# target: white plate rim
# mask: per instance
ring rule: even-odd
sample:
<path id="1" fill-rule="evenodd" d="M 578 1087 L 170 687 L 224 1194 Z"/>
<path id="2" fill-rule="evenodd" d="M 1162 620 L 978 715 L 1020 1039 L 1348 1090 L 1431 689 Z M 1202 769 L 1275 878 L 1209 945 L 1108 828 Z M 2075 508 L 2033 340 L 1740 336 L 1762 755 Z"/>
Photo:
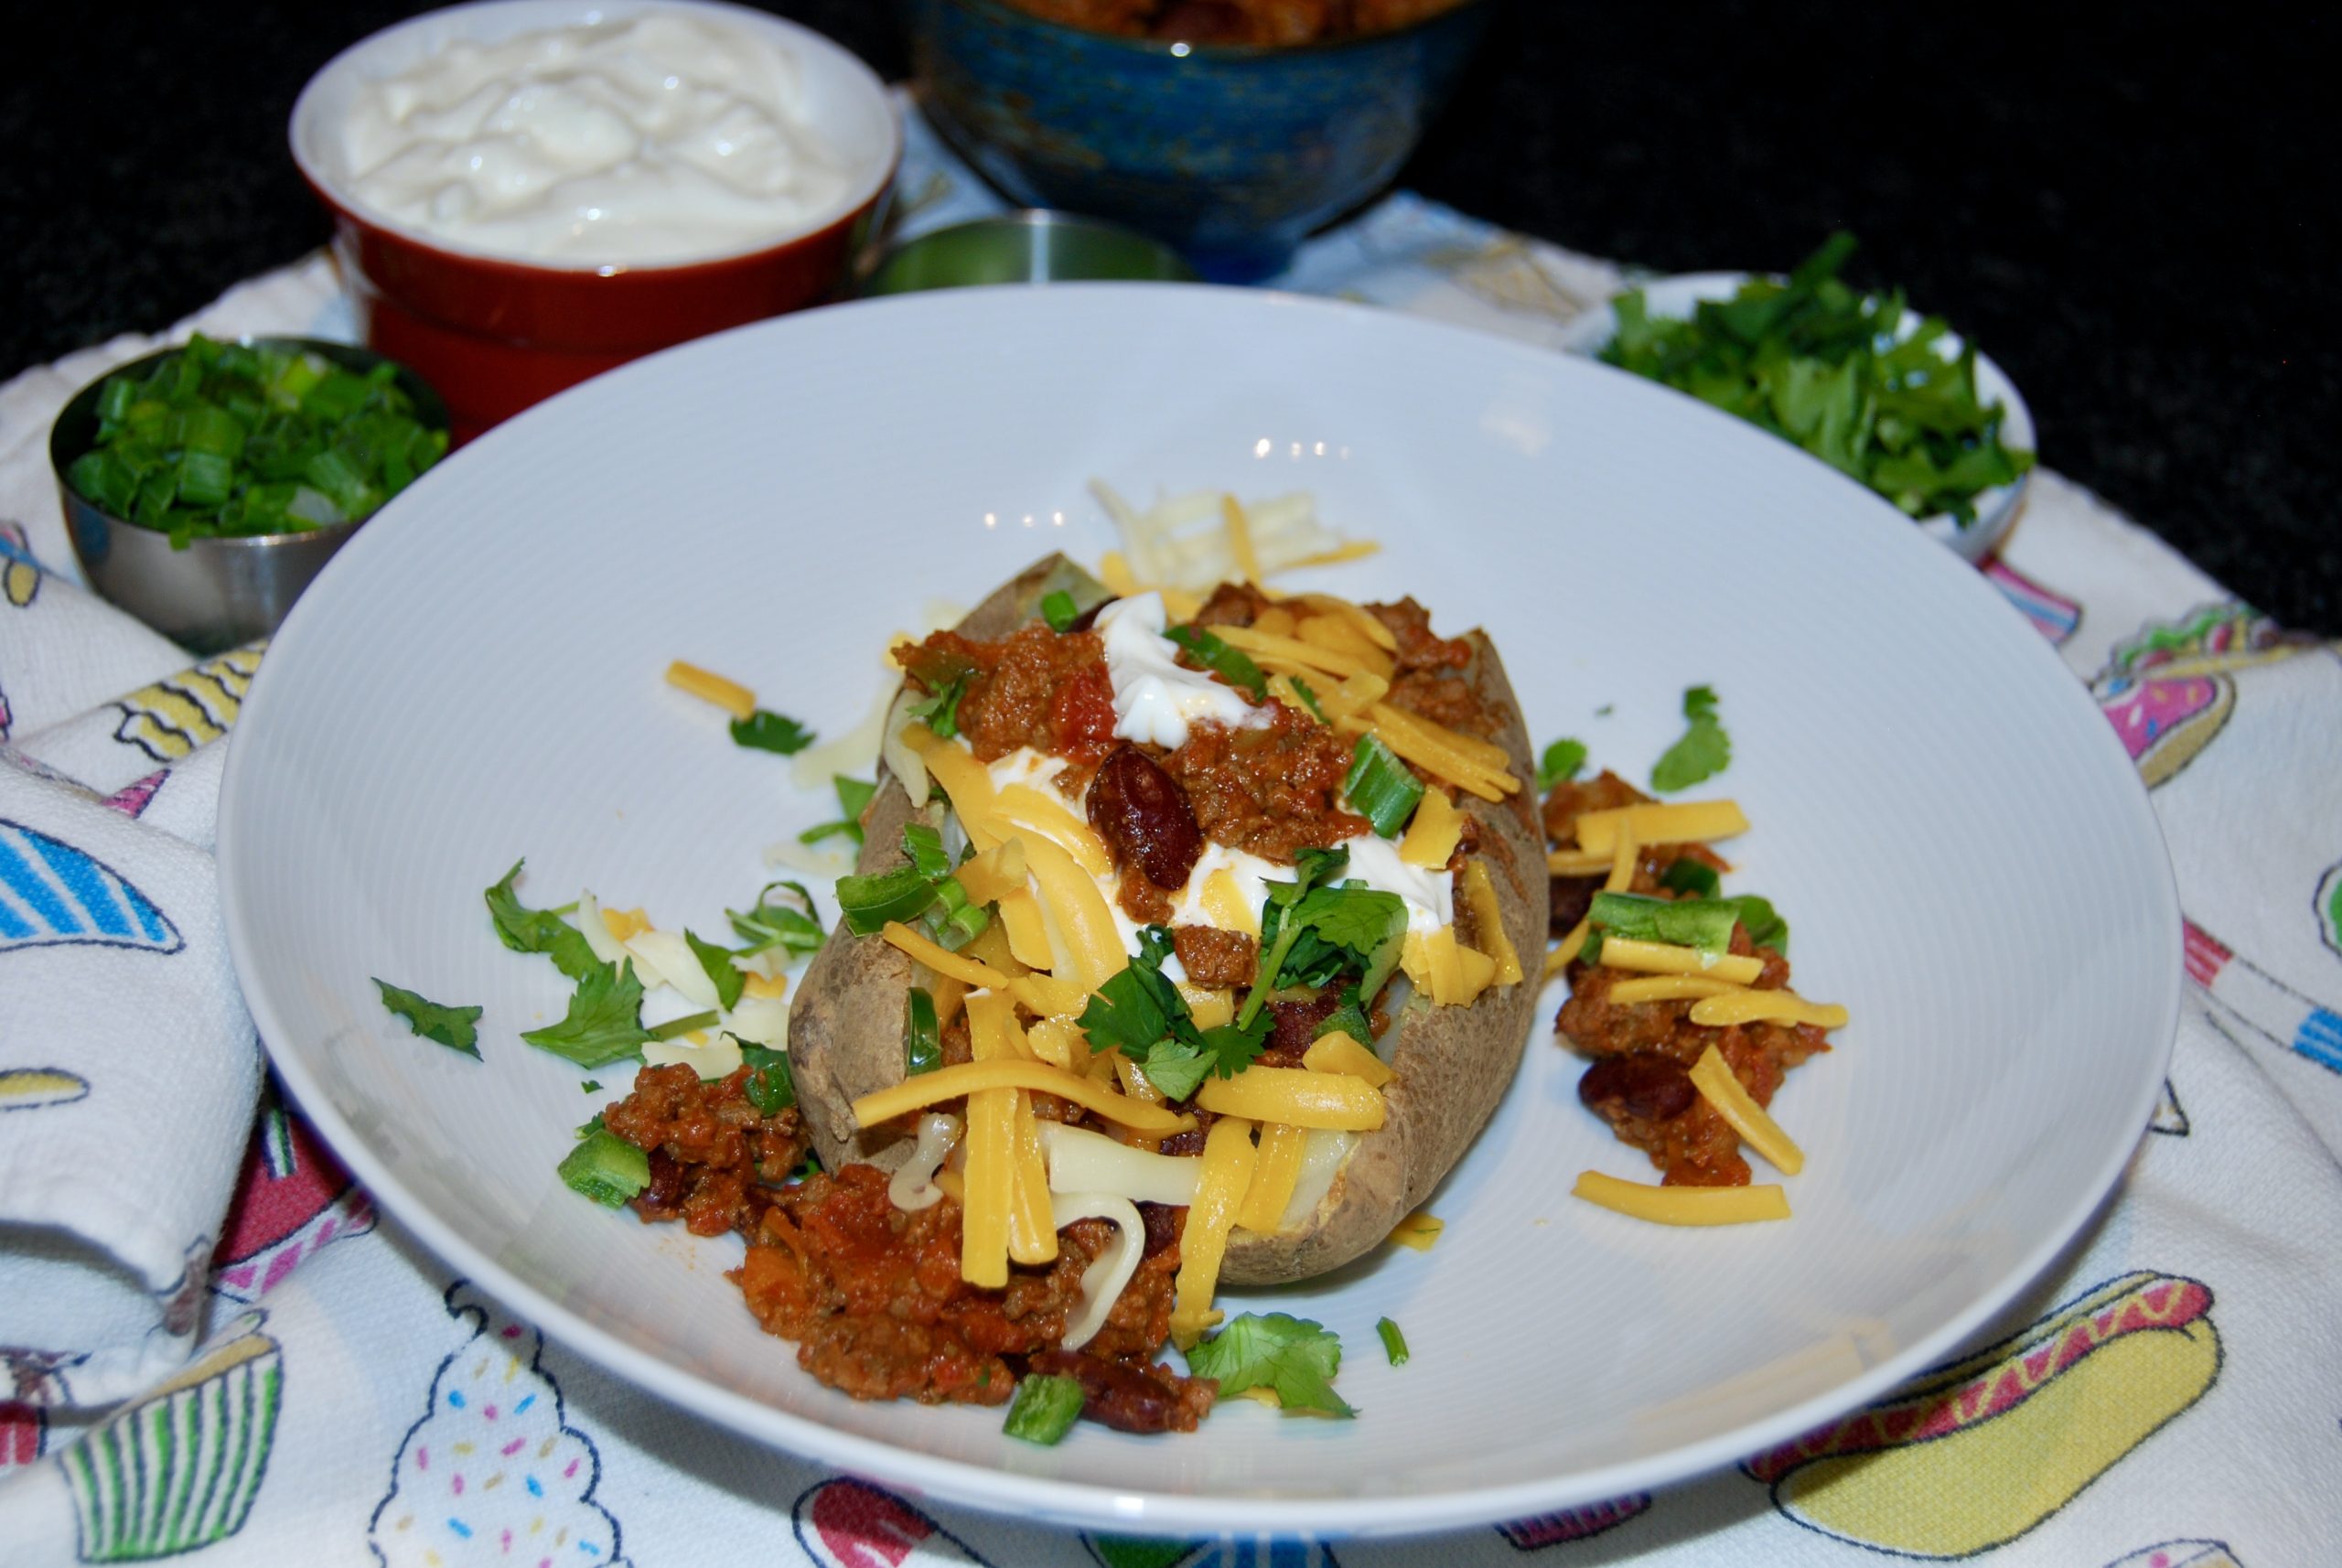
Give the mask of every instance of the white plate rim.
<path id="1" fill-rule="evenodd" d="M 1730 1432 L 1650 1456 L 1570 1473 L 1562 1487 L 1545 1480 L 1401 1498 L 1262 1498 L 1113 1488 L 1015 1474 L 847 1434 L 687 1375 L 523 1283 L 420 1202 L 333 1108 L 329 1094 L 296 1053 L 270 1045 L 271 1059 L 323 1137 L 396 1219 L 441 1259 L 519 1311 L 557 1340 L 648 1392 L 787 1451 L 934 1499 L 993 1513 L 1012 1512 L 1065 1527 L 1144 1534 L 1296 1534 L 1325 1539 L 1417 1534 L 1496 1522 L 1650 1488 L 1724 1468 L 1880 1397 L 1961 1347 L 2057 1260 L 2111 1200 L 2139 1139 L 2110 1151 L 2055 1225 L 1995 1284 L 1939 1326 L 1846 1382 Z M 1209 285 L 1086 283 L 1051 286 L 1087 295 L 1216 295 L 1284 310 L 1342 313 L 1399 331 L 1457 335 L 1530 371 L 1552 371 L 1553 352 L 1356 303 Z M 241 831 L 232 803 L 246 787 L 242 750 L 231 746 L 223 779 L 218 851 L 223 919 L 237 969 L 263 1042 L 285 1036 L 281 1019 L 252 961 L 255 940 L 238 849 Z M 2180 915 L 2175 880 L 2143 785 L 2126 794 L 2133 831 L 2155 847 L 2162 899 L 2151 915 L 2171 933 L 2174 957 L 2152 1004 L 2163 1026 L 2153 1074 L 2142 1072 L 2129 1097 L 2129 1119 L 2143 1138 L 2175 1038 L 2183 975 L 2176 960 Z M 243 700 L 240 729 L 268 714 L 271 691 L 325 617 L 295 608 Z M 2136 777 L 2118 741 L 2048 645 L 2035 639 L 2029 657 L 2057 677 L 2102 755 Z M 962 309 L 980 291 L 945 291 L 826 307 L 822 313 Z M 805 315 L 757 323 L 665 351 L 635 366 L 720 349 L 726 341 L 788 330 Z M 565 402 L 629 374 L 624 368 L 532 409 L 473 446 L 492 453 L 518 424 L 557 419 Z M 352 579 L 372 551 L 394 547 L 381 530 L 361 532 L 333 566 Z M 1662 398 L 1674 394 L 1628 372 L 1586 361 L 1586 369 Z M 1693 400 L 1681 400 L 1699 416 L 1762 437 L 1741 421 Z M 1852 478 L 1837 477 L 1889 518 L 1909 521 Z M 1995 593 L 1978 575 L 1975 592 Z"/>

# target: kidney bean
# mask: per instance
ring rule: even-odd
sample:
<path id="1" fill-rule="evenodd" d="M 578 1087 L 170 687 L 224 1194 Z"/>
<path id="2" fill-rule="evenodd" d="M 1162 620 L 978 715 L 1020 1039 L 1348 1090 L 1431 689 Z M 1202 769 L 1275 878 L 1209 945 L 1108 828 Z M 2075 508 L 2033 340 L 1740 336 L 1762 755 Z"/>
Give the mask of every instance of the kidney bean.
<path id="1" fill-rule="evenodd" d="M 1137 1205 L 1144 1229 L 1144 1257 L 1152 1258 L 1178 1242 L 1183 1224 L 1184 1208 L 1165 1205 L 1143 1202 Z"/>
<path id="2" fill-rule="evenodd" d="M 1601 1058 L 1587 1069 L 1579 1085 L 1579 1098 L 1587 1107 L 1612 1118 L 1628 1117 L 1647 1121 L 1666 1121 L 1689 1110 L 1699 1094 L 1685 1068 L 1671 1058 L 1655 1052 L 1637 1051 Z"/>
<path id="3" fill-rule="evenodd" d="M 1126 746 L 1108 757 L 1093 779 L 1087 802 L 1088 820 L 1102 837 L 1118 867 L 1138 866 L 1147 880 L 1166 890 L 1183 887 L 1201 853 L 1202 836 L 1185 792 L 1155 762 L 1136 748 Z"/>
<path id="4" fill-rule="evenodd" d="M 1566 936 L 1588 912 L 1594 895 L 1603 887 L 1606 878 L 1600 877 L 1552 876 L 1550 880 L 1549 899 L 1549 934 L 1555 937 Z"/>
<path id="5" fill-rule="evenodd" d="M 1154 1379 L 1118 1363 L 1074 1352 L 1053 1350 L 1035 1354 L 1028 1359 L 1028 1368 L 1034 1374 L 1075 1377 L 1084 1392 L 1082 1417 L 1126 1433 L 1151 1434 L 1171 1430 L 1179 1406 L 1174 1393 Z"/>
<path id="6" fill-rule="evenodd" d="M 683 1165 L 661 1147 L 650 1149 L 648 1155 L 650 1181 L 635 1201 L 645 1213 L 669 1214 L 674 1211 L 683 1197 L 686 1187 L 686 1175 Z"/>

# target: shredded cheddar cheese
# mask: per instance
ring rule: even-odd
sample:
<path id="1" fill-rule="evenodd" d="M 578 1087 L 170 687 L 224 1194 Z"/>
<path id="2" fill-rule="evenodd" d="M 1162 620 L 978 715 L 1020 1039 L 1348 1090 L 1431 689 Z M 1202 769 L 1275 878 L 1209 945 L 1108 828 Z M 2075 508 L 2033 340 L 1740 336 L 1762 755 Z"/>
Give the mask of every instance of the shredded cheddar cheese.
<path id="1" fill-rule="evenodd" d="M 1046 921 L 1037 900 L 1028 886 L 1021 886 L 1002 895 L 997 903 L 999 920 L 1013 955 L 1024 965 L 1037 971 L 1046 971 L 1055 961 L 1055 953 L 1048 938 Z"/>
<path id="2" fill-rule="evenodd" d="M 1017 1088 L 1004 1084 L 971 1090 L 966 1097 L 961 1267 L 962 1278 L 981 1287 L 1000 1288 L 1006 1285 L 1017 1159 Z M 969 997 L 971 1045 L 976 1069 L 1022 1068 L 1028 1065 L 1011 1058 L 1001 1026 L 1000 1000 L 987 993 Z"/>
<path id="3" fill-rule="evenodd" d="M 1684 1226 L 1719 1225 L 1788 1219 L 1791 1215 L 1783 1188 L 1777 1184 L 1730 1187 L 1661 1187 L 1627 1181 L 1595 1171 L 1582 1172 L 1572 1190 L 1574 1195 L 1614 1212 L 1656 1223 Z"/>
<path id="4" fill-rule="evenodd" d="M 1259 940 L 1260 929 L 1257 912 L 1245 899 L 1233 869 L 1224 866 L 1208 875 L 1201 891 L 1200 902 L 1212 925 L 1221 929 L 1237 931 Z"/>
<path id="5" fill-rule="evenodd" d="M 1195 1119 L 1119 1094 L 1091 1079 L 1031 1060 L 997 1060 L 945 1066 L 854 1100 L 853 1107 L 858 1127 L 867 1128 L 915 1111 L 984 1090 L 1004 1088 L 1043 1091 L 1074 1101 L 1109 1122 L 1163 1136 L 1192 1127 Z"/>
<path id="6" fill-rule="evenodd" d="M 1691 1000 L 1735 993 L 1747 988 L 1703 975 L 1662 975 L 1615 982 L 1610 988 L 1606 998 L 1616 1006 L 1668 1001 Z"/>
<path id="7" fill-rule="evenodd" d="M 1263 575 L 1260 560 L 1254 547 L 1249 521 L 1242 506 L 1231 492 L 1221 496 L 1221 508 L 1230 554 L 1244 582 L 1258 587 L 1263 582 Z"/>
<path id="8" fill-rule="evenodd" d="M 1803 1153 L 1738 1080 L 1716 1047 L 1711 1043 L 1691 1070 L 1690 1078 L 1701 1095 L 1751 1148 L 1788 1176 L 1801 1173 Z"/>
<path id="9" fill-rule="evenodd" d="M 1345 1032 L 1337 1030 L 1317 1036 L 1304 1055 L 1305 1069 L 1321 1073 L 1344 1074 L 1362 1079 L 1373 1089 L 1380 1090 L 1395 1077 L 1392 1069 L 1372 1050 Z"/>
<path id="10" fill-rule="evenodd" d="M 1217 1115 L 1332 1130 L 1371 1132 L 1383 1126 L 1388 1112 L 1380 1090 L 1354 1075 L 1265 1067 L 1255 1064 L 1232 1078 L 1208 1077 L 1194 1095 L 1194 1104 Z"/>
<path id="11" fill-rule="evenodd" d="M 1093 991 L 1128 965 L 1129 958 L 1109 907 L 1097 884 L 1061 846 L 1038 835 L 1026 840 L 1026 852 L 1054 949 L 1062 942 L 1066 961 L 1048 966 L 1056 976 L 1071 979 L 1087 991 Z"/>
<path id="12" fill-rule="evenodd" d="M 1196 1191 L 1180 1240 L 1181 1265 L 1176 1280 L 1170 1326 L 1172 1339 L 1185 1352 L 1223 1316 L 1211 1309 L 1229 1236 L 1252 1182 L 1257 1160 L 1251 1122 L 1231 1113 L 1216 1120 L 1207 1136 Z"/>
<path id="13" fill-rule="evenodd" d="M 1602 966 L 1649 973 L 1703 975 L 1743 986 L 1752 983 L 1762 972 L 1761 961 L 1750 955 L 1707 955 L 1692 948 L 1606 936 L 1598 957 Z"/>
<path id="14" fill-rule="evenodd" d="M 1429 1251 L 1444 1232 L 1445 1222 L 1430 1214 L 1427 1210 L 1418 1210 L 1406 1218 L 1391 1232 L 1387 1240 L 1420 1251 Z"/>
<path id="15" fill-rule="evenodd" d="M 1027 829 L 1058 845 L 1092 878 L 1109 875 L 1114 865 L 1105 843 L 1090 825 L 1074 815 L 1062 802 L 1026 784 L 1012 784 L 999 790 L 993 803 L 995 830 L 1006 835 L 1012 827 Z"/>
<path id="16" fill-rule="evenodd" d="M 622 944 L 642 932 L 653 929 L 645 910 L 639 908 L 630 911 L 613 909 L 604 906 L 600 912 L 603 924 L 613 939 Z"/>
<path id="17" fill-rule="evenodd" d="M 1483 861 L 1476 857 L 1466 862 L 1462 873 L 1462 890 L 1473 913 L 1475 930 L 1482 951 L 1494 961 L 1493 984 L 1514 985 L 1523 979 L 1523 969 L 1503 923 L 1502 911 L 1488 867 Z"/>
<path id="18" fill-rule="evenodd" d="M 1693 1024 L 1709 1026 L 1725 1026 L 1760 1021 L 1814 1026 L 1825 1029 L 1842 1028 L 1850 1019 L 1846 1009 L 1841 1005 L 1811 1003 L 1785 989 L 1757 991 L 1751 990 L 1716 995 L 1696 1002 L 1688 1015 Z"/>
<path id="19" fill-rule="evenodd" d="M 1399 859 L 1406 865 L 1433 870 L 1445 869 L 1460 838 L 1465 818 L 1444 789 L 1426 788 L 1409 823 L 1399 848 Z"/>
<path id="20" fill-rule="evenodd" d="M 747 998 L 768 1000 L 779 1000 L 785 997 L 789 983 L 787 974 L 769 977 L 751 972 L 744 973 L 742 995 Z"/>
<path id="21" fill-rule="evenodd" d="M 1268 1123 L 1261 1125 L 1254 1174 L 1235 1222 L 1243 1229 L 1262 1235 L 1274 1235 L 1281 1230 L 1283 1218 L 1293 1196 L 1306 1145 L 1306 1130 L 1286 1123 Z"/>
<path id="22" fill-rule="evenodd" d="M 887 921 L 881 933 L 885 940 L 937 973 L 955 979 L 973 988 L 1004 990 L 1012 984 L 1012 977 L 966 955 L 949 951 L 910 927 L 899 921 Z"/>
<path id="23" fill-rule="evenodd" d="M 736 682 L 681 660 L 671 660 L 665 673 L 666 683 L 725 711 L 736 720 L 745 722 L 752 718 L 757 708 L 753 692 Z"/>
<path id="24" fill-rule="evenodd" d="M 1641 845 L 1711 841 L 1746 832 L 1749 823 L 1736 802 L 1730 800 L 1671 803 L 1643 803 L 1581 813 L 1574 826 L 1580 849 L 1591 854 L 1608 852 L 1617 832 L 1625 827 Z"/>

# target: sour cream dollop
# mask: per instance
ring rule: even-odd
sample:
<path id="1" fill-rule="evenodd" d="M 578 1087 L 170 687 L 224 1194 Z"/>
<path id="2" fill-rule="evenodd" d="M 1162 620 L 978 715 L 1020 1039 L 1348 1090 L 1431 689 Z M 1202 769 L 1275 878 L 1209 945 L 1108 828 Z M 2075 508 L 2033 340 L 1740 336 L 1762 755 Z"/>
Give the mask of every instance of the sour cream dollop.
<path id="1" fill-rule="evenodd" d="M 1102 639 L 1116 718 L 1115 736 L 1176 749 L 1187 743 L 1190 725 L 1209 719 L 1232 728 L 1266 725 L 1273 717 L 1268 708 L 1253 706 L 1232 688 L 1176 663 L 1177 647 L 1165 637 L 1168 617 L 1160 593 L 1151 592 L 1115 601 L 1100 613 L 1093 625 Z"/>
<path id="2" fill-rule="evenodd" d="M 776 41 L 695 16 L 655 12 L 637 17 L 533 31 L 487 45 L 457 40 L 401 73 L 360 87 L 339 128 L 338 151 L 348 189 L 393 220 L 484 252 L 522 259 L 617 264 L 679 261 L 735 252 L 783 237 L 843 202 L 849 181 L 839 155 L 814 133 L 798 61 Z"/>

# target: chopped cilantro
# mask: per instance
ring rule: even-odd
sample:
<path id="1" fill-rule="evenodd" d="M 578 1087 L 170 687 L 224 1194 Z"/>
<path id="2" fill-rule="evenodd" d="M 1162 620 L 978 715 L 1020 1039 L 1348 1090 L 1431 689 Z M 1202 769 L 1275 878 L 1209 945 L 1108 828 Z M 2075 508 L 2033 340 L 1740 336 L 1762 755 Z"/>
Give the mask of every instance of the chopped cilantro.
<path id="1" fill-rule="evenodd" d="M 479 1060 L 480 1055 L 477 1043 L 477 1023 L 484 1009 L 479 1006 L 450 1006 L 434 1003 L 414 993 L 375 978 L 383 1004 L 390 1012 L 406 1021 L 414 1034 Z"/>
<path id="2" fill-rule="evenodd" d="M 876 784 L 834 774 L 833 781 L 840 805 L 842 820 L 817 825 L 800 833 L 798 841 L 811 846 L 830 837 L 842 835 L 850 838 L 858 847 L 865 840 L 860 820 L 876 791 Z"/>
<path id="3" fill-rule="evenodd" d="M 792 755 L 805 748 L 815 737 L 812 732 L 792 718 L 763 709 L 757 709 L 747 720 L 733 720 L 729 725 L 730 737 L 742 747 L 762 749 L 784 755 Z"/>
<path id="4" fill-rule="evenodd" d="M 1220 1332 L 1198 1343 L 1186 1357 L 1193 1375 L 1217 1379 L 1222 1397 L 1263 1385 L 1273 1391 L 1284 1409 L 1316 1412 L 1346 1419 L 1357 1414 L 1330 1387 L 1342 1358 L 1339 1338 L 1317 1323 L 1280 1313 L 1262 1315 L 1247 1313 L 1231 1319 Z"/>
<path id="5" fill-rule="evenodd" d="M 772 1116 L 796 1104 L 791 1065 L 786 1052 L 736 1039 L 745 1064 L 749 1069 L 743 1087 L 747 1099 L 760 1115 Z"/>
<path id="6" fill-rule="evenodd" d="M 1536 788 L 1541 794 L 1550 791 L 1557 783 L 1575 777 L 1585 762 L 1588 753 L 1584 743 L 1573 738 L 1563 738 L 1551 743 L 1544 750 L 1538 766 L 1536 775 Z"/>
<path id="7" fill-rule="evenodd" d="M 581 1091 L 587 1094 L 594 1094 L 601 1091 L 603 1087 L 598 1080 L 589 1079 L 582 1081 L 580 1085 Z"/>
<path id="8" fill-rule="evenodd" d="M 1272 1021 L 1267 1016 L 1199 1031 L 1185 999 L 1161 972 L 1162 961 L 1172 950 L 1168 931 L 1150 925 L 1139 933 L 1140 949 L 1127 966 L 1098 989 L 1079 1020 L 1094 1051 L 1119 1047 L 1169 1100 L 1188 1099 L 1209 1073 L 1229 1078 L 1251 1064 L 1264 1047 Z"/>
<path id="9" fill-rule="evenodd" d="M 1713 689 L 1703 685 L 1688 688 L 1682 699 L 1682 713 L 1689 723 L 1686 732 L 1658 759 L 1651 775 L 1651 789 L 1663 793 L 1681 790 L 1714 776 L 1728 766 L 1731 755 L 1729 739 L 1717 715 L 1718 700 Z"/>
<path id="10" fill-rule="evenodd" d="M 639 1008 L 643 992 L 630 961 L 616 966 L 598 964 L 580 981 L 562 1023 L 521 1034 L 524 1041 L 590 1069 L 631 1057 L 645 1041 L 653 1037 L 639 1023 Z"/>
<path id="11" fill-rule="evenodd" d="M 595 955 L 583 934 L 553 911 L 530 909 L 520 902 L 513 886 L 525 863 L 518 860 L 504 876 L 483 895 L 499 937 L 507 948 L 519 952 L 546 954 L 564 975 L 582 983 L 591 972 L 607 968 Z"/>
<path id="12" fill-rule="evenodd" d="M 746 975 L 735 963 L 729 950 L 698 938 L 687 929 L 683 933 L 685 941 L 716 991 L 719 1005 L 727 1010 L 737 1004 L 745 988 Z"/>
<path id="13" fill-rule="evenodd" d="M 925 699 L 910 704 L 906 711 L 909 718 L 925 724 L 939 738 L 951 739 L 958 736 L 957 713 L 970 679 L 971 671 L 962 671 L 951 677 Z"/>

